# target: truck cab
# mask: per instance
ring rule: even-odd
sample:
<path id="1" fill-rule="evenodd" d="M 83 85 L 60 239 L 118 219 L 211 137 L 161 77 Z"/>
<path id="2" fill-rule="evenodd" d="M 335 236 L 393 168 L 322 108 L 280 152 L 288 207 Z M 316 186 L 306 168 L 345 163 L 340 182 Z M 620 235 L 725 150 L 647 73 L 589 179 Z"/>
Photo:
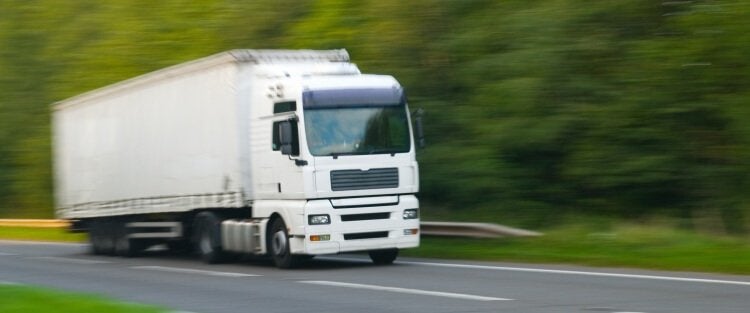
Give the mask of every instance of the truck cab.
<path id="1" fill-rule="evenodd" d="M 252 205 L 254 218 L 269 219 L 267 247 L 278 263 L 289 263 L 285 256 L 291 257 L 368 250 L 377 263 L 391 263 L 398 249 L 416 247 L 419 243 L 419 204 L 415 194 L 418 190 L 418 173 L 410 114 L 403 89 L 393 77 L 385 75 L 362 75 L 353 64 L 331 64 L 327 69 L 319 65 L 308 67 L 275 65 L 267 68 L 253 68 L 253 78 L 265 82 L 252 84 L 256 89 L 249 93 L 255 102 L 267 105 L 252 108 L 251 133 L 270 133 L 268 139 L 255 142 L 252 164 L 262 173 L 252 185 L 256 195 Z M 284 229 L 272 225 L 279 220 L 283 221 Z"/>

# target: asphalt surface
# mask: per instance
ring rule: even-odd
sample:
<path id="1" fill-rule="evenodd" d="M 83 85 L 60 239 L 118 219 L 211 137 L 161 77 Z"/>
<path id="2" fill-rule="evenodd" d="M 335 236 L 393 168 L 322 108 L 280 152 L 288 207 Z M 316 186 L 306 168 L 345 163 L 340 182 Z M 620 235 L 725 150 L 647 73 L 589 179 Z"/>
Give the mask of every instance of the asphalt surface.
<path id="1" fill-rule="evenodd" d="M 90 255 L 86 245 L 0 241 L 0 283 L 17 283 L 99 294 L 125 301 L 159 305 L 175 311 L 204 313 L 225 312 L 405 312 L 413 313 L 468 312 L 628 312 L 654 313 L 659 312 L 729 312 L 750 313 L 750 276 L 742 276 L 540 265 L 468 262 L 401 258 L 392 266 L 374 266 L 365 255 L 347 255 L 315 258 L 300 269 L 278 270 L 267 260 L 244 260 L 231 264 L 207 265 L 190 256 L 171 255 L 163 251 L 152 251 L 140 258 L 103 257 Z"/>

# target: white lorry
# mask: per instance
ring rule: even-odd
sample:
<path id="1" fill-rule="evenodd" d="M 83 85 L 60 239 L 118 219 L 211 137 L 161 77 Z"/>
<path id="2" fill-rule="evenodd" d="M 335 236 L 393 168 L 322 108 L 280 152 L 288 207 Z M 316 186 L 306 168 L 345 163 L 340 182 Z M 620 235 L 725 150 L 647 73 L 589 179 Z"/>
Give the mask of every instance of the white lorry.
<path id="1" fill-rule="evenodd" d="M 53 104 L 53 133 L 56 215 L 72 222 L 72 230 L 88 232 L 93 253 L 132 256 L 152 245 L 164 244 L 173 249 L 194 249 L 207 263 L 219 262 L 234 254 L 270 255 L 278 267 L 287 268 L 315 255 L 366 250 L 375 264 L 392 264 L 400 249 L 419 246 L 418 167 L 415 156 L 415 142 L 421 142 L 421 124 L 411 119 L 402 87 L 392 76 L 362 74 L 344 50 L 233 50 L 156 71 Z"/>

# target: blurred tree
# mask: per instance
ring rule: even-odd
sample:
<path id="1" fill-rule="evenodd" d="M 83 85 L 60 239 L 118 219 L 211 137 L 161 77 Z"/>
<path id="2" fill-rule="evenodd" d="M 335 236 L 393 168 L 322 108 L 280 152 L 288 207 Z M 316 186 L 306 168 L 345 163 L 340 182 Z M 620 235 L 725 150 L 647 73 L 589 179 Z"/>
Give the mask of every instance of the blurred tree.
<path id="1" fill-rule="evenodd" d="M 45 105 L 51 101 L 47 88 L 47 80 L 54 70 L 51 61 L 40 57 L 48 39 L 45 29 L 46 24 L 38 23 L 45 10 L 44 6 L 39 3 L 29 5 L 21 1 L 4 1 L 0 7 L 0 48 L 0 88 L 0 146 L 0 212 L 38 216 L 49 215 L 51 204 L 49 128 L 49 115 Z"/>
<path id="2" fill-rule="evenodd" d="M 398 0 L 224 1 L 98 1 L 82 0 L 64 2 L 0 0 L 0 215 L 51 215 L 48 103 L 173 64 L 233 48 L 346 48 L 363 71 L 394 74 L 407 88 L 411 106 L 425 108 L 429 147 L 419 153 L 422 181 L 422 199 L 427 208 L 442 208 L 449 218 L 486 219 L 530 226 L 554 223 L 568 213 L 628 217 L 668 214 L 700 223 L 704 217 L 722 220 L 724 231 L 744 232 L 744 216 L 750 208 L 746 192 L 750 150 L 749 76 L 750 4 L 739 0 L 709 1 L 585 1 Z"/>

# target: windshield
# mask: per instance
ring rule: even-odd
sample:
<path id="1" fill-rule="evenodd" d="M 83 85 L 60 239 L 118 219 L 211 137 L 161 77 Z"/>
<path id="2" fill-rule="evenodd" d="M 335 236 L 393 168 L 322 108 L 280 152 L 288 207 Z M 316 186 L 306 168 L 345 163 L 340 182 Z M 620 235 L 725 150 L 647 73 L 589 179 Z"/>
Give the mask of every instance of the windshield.
<path id="1" fill-rule="evenodd" d="M 304 115 L 307 141 L 311 154 L 315 156 L 328 156 L 409 152 L 410 146 L 410 139 L 405 104 L 396 105 L 376 106 L 327 107 L 305 108 Z"/>

